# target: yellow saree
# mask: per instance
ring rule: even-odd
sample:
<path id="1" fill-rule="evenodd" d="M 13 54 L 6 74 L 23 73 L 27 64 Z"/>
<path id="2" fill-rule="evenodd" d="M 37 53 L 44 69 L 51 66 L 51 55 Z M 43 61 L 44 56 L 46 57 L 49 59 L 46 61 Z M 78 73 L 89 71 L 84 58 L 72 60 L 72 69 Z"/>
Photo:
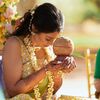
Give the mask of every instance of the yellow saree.
<path id="1" fill-rule="evenodd" d="M 21 47 L 21 53 L 23 65 L 22 78 L 24 78 L 28 76 L 34 72 L 35 71 L 30 60 L 30 56 L 28 51 L 25 45 L 22 40 L 18 37 L 15 37 L 19 40 Z M 35 100 L 34 97 L 34 89 L 33 92 L 30 92 L 26 94 L 19 94 L 11 98 L 6 98 L 6 100 Z M 48 79 L 46 76 L 45 79 L 41 80 L 41 81 L 38 86 L 40 94 L 41 94 L 41 97 L 46 91 L 46 89 L 48 85 Z M 34 52 L 34 58 L 33 56 L 34 61 L 33 59 L 34 62 L 34 66 L 38 67 L 36 66 L 38 66 L 37 60 Z M 46 62 L 44 58 L 42 62 Z"/>

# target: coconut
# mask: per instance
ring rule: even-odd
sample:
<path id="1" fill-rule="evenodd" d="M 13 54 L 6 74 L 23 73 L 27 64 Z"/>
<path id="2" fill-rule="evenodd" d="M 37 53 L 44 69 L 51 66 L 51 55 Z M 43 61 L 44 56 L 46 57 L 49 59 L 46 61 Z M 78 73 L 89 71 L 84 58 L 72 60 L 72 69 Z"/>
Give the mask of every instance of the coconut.
<path id="1" fill-rule="evenodd" d="M 71 55 L 74 49 L 74 45 L 72 40 L 70 38 L 66 37 L 67 38 L 63 37 L 59 37 L 61 38 L 58 38 L 54 41 L 53 46 L 53 50 L 56 56 L 57 55 Z"/>

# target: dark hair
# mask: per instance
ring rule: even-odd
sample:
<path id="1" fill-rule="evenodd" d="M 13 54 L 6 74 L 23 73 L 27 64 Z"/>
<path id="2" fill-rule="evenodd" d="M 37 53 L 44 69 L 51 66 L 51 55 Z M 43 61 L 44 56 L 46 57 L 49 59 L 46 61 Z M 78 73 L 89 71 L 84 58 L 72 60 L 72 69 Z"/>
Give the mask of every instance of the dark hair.
<path id="1" fill-rule="evenodd" d="M 60 32 L 63 27 L 63 17 L 60 10 L 58 10 L 53 4 L 47 3 L 45 3 L 37 7 L 34 11 L 34 12 L 33 14 L 33 10 L 26 12 L 24 16 L 21 18 L 23 19 L 21 23 L 13 33 L 14 33 L 14 35 L 18 36 L 31 34 L 30 30 L 32 30 L 32 25 L 34 25 L 35 30 L 33 30 L 35 31 L 33 32 L 38 34 L 42 32 L 48 33 L 58 31 L 56 32 Z M 29 27 L 30 25 L 30 29 L 29 31 Z"/>

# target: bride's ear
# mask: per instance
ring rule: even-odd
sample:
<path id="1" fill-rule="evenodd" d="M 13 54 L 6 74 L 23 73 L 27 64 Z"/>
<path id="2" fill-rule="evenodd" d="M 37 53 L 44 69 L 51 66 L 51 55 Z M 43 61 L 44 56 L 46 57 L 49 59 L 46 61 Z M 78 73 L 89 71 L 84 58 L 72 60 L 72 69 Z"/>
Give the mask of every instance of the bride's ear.
<path id="1" fill-rule="evenodd" d="M 38 31 L 32 23 L 32 32 L 37 33 L 38 33 Z"/>

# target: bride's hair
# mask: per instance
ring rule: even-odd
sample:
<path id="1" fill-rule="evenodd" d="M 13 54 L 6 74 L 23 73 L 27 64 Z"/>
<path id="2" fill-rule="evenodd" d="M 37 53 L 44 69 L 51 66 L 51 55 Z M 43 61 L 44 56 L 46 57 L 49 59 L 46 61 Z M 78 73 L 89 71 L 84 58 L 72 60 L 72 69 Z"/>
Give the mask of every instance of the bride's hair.
<path id="1" fill-rule="evenodd" d="M 25 36 L 32 33 L 32 31 L 37 34 L 38 34 L 42 32 L 46 33 L 57 32 L 55 31 L 60 32 L 63 28 L 63 23 L 64 25 L 63 17 L 61 11 L 56 8 L 53 4 L 49 3 L 45 3 L 39 6 L 34 9 L 30 10 L 27 12 L 25 14 L 20 20 L 20 24 L 13 33 L 13 35 L 20 36 L 24 35 Z M 32 30 L 32 25 L 34 26 L 34 30 Z"/>

